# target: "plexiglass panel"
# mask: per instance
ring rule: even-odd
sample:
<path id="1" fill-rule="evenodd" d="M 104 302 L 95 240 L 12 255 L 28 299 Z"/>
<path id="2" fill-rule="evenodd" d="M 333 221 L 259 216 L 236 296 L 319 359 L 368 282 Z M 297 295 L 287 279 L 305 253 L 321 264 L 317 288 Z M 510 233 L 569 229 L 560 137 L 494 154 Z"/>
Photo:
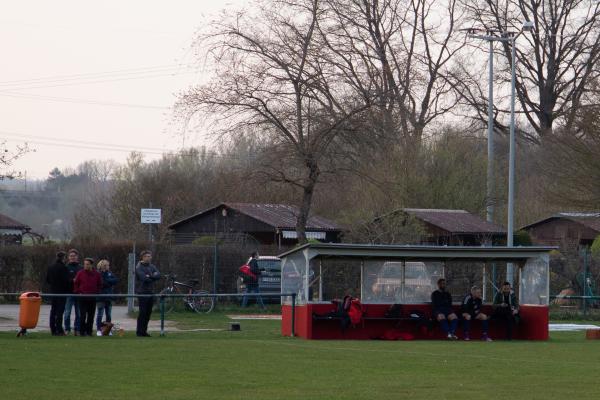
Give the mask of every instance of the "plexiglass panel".
<path id="1" fill-rule="evenodd" d="M 362 303 L 380 303 L 389 304 L 402 302 L 402 297 L 401 293 L 402 287 L 402 276 L 403 262 L 388 262 L 387 261 L 365 261 L 363 269 Z"/>
<path id="2" fill-rule="evenodd" d="M 281 283 L 281 287 L 282 293 L 296 293 L 296 304 L 305 304 L 307 300 L 307 261 L 306 263 L 304 252 L 297 252 L 286 257 L 282 260 Z M 291 296 L 286 296 L 282 298 L 283 304 L 291 304 L 292 300 Z"/>
<path id="3" fill-rule="evenodd" d="M 529 259 L 525 265 L 521 270 L 521 277 L 520 282 L 521 286 L 519 292 L 521 297 L 519 300 L 521 304 L 538 305 L 548 305 L 549 297 L 548 289 L 549 287 L 549 267 L 548 256 L 541 258 Z"/>
<path id="4" fill-rule="evenodd" d="M 389 261 L 367 261 L 364 263 L 363 276 L 362 299 L 363 303 L 382 303 L 386 304 L 399 303 L 426 303 L 430 301 L 431 292 L 435 290 L 437 281 L 443 274 L 443 264 L 439 262 L 411 262 Z"/>
<path id="5" fill-rule="evenodd" d="M 405 262 L 405 283 L 403 293 L 403 303 L 427 303 L 431 301 L 431 293 L 437 289 L 437 280 L 443 276 L 443 263 L 439 262 Z"/>

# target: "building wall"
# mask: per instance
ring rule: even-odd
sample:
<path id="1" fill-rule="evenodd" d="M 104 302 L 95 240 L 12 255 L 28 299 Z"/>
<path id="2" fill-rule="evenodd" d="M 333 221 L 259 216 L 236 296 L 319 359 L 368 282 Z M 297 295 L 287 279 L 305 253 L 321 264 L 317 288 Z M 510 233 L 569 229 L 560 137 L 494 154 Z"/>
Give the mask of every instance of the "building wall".
<path id="1" fill-rule="evenodd" d="M 232 209 L 226 209 L 226 216 L 223 215 L 223 205 L 216 209 L 182 223 L 172 230 L 175 243 L 180 244 L 185 244 L 190 243 L 198 236 L 214 236 L 216 231 L 219 235 L 228 235 L 245 234 L 250 236 L 262 245 L 281 245 L 282 248 L 292 246 L 298 243 L 296 239 L 287 239 L 279 238 L 280 234 L 276 233 L 276 228 Z M 326 233 L 326 242 L 337 243 L 340 241 L 340 231 L 332 231 Z"/>
<path id="2" fill-rule="evenodd" d="M 526 230 L 530 235 L 534 244 L 541 245 L 558 246 L 562 248 L 574 249 L 580 245 L 590 245 L 599 232 L 567 219 L 553 219 L 548 221 L 527 229 Z"/>
<path id="3" fill-rule="evenodd" d="M 223 216 L 223 206 L 187 221 L 177 226 L 174 230 L 176 233 L 195 234 L 205 235 L 214 234 L 215 231 L 223 233 L 246 232 L 274 232 L 274 228 L 269 225 L 231 209 L 227 209 L 226 216 Z"/>

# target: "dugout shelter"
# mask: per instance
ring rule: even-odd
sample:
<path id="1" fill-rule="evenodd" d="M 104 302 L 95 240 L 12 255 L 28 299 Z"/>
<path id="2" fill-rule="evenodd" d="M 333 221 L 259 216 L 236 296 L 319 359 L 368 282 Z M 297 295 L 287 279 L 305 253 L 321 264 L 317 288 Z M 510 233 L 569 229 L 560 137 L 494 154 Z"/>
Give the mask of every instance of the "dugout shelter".
<path id="1" fill-rule="evenodd" d="M 443 337 L 437 323 L 433 320 L 430 300 L 431 292 L 437 289 L 437 279 L 444 277 L 453 296 L 454 310 L 460 316 L 460 302 L 471 286 L 477 285 L 483 289 L 484 311 L 491 315 L 493 297 L 505 278 L 506 264 L 513 265 L 515 281 L 513 287 L 519 299 L 521 321 L 513 335 L 514 339 L 548 340 L 549 253 L 554 247 L 429 246 L 349 244 L 317 244 L 309 243 L 282 254 L 281 293 L 296 293 L 294 313 L 291 296 L 282 298 L 282 334 L 289 337 L 292 333 L 292 315 L 296 335 L 306 339 L 372 339 L 383 338 L 391 331 L 403 333 L 417 339 L 435 339 Z M 347 294 L 360 299 L 364 311 L 361 322 L 347 327 L 340 326 L 340 321 L 334 316 L 337 308 L 336 299 L 342 299 Z M 490 335 L 495 339 L 502 339 L 503 328 L 492 321 Z M 390 309 L 397 304 L 394 315 L 390 316 Z"/>

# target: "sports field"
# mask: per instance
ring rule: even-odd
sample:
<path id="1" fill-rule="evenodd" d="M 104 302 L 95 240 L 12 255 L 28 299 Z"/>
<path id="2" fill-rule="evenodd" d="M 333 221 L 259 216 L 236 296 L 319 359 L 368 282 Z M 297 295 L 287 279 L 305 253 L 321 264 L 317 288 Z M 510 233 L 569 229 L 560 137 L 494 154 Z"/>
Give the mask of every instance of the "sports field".
<path id="1" fill-rule="evenodd" d="M 129 332 L 123 337 L 53 337 L 44 333 L 34 333 L 23 339 L 17 339 L 13 333 L 0 333 L 0 398 L 5 399 L 333 399 L 570 399 L 600 399 L 600 342 L 586 341 L 582 332 L 554 333 L 548 342 L 476 342 L 414 341 L 401 342 L 365 341 L 311 341 L 280 337 L 278 321 L 241 321 L 242 332 L 206 331 L 171 333 L 165 337 L 137 338 Z M 184 314 L 177 317 L 180 328 L 227 328 L 230 321 L 225 315 L 217 313 L 207 316 Z"/>

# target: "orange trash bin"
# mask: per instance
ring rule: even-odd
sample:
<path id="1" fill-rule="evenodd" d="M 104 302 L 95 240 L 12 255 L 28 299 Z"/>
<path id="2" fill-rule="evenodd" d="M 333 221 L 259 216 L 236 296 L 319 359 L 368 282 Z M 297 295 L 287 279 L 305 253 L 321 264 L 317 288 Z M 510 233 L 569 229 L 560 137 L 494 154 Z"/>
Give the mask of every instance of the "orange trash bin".
<path id="1" fill-rule="evenodd" d="M 41 297 L 39 292 L 26 292 L 19 296 L 20 303 L 19 318 L 19 325 L 21 329 L 20 335 L 25 334 L 27 329 L 32 329 L 36 327 L 38 322 L 41 304 Z"/>

